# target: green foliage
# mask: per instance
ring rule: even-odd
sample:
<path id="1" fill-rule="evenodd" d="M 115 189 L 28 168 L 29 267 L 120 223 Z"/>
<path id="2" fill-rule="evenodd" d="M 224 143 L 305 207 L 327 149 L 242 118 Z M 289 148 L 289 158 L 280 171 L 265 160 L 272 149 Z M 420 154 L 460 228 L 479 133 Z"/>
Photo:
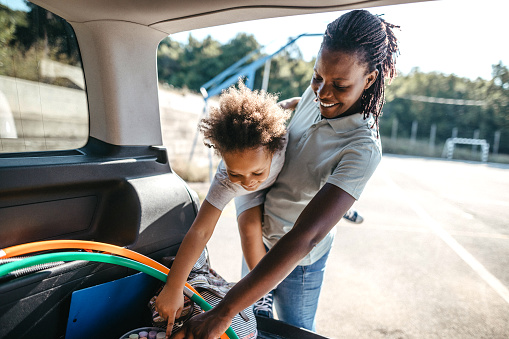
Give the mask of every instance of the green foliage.
<path id="1" fill-rule="evenodd" d="M 418 124 L 417 139 L 429 139 L 432 125 L 436 125 L 436 142 L 443 142 L 452 135 L 452 130 L 457 127 L 458 137 L 473 138 L 474 131 L 478 130 L 479 138 L 484 139 L 493 144 L 495 132 L 500 131 L 501 137 L 500 152 L 509 153 L 509 85 L 508 81 L 509 72 L 506 66 L 499 64 L 493 66 L 493 80 L 478 79 L 474 80 L 438 73 L 422 73 L 416 68 L 406 75 L 400 76 L 387 88 L 386 95 L 387 101 L 380 124 L 380 131 L 382 135 L 391 136 L 394 118 L 398 120 L 398 137 L 409 138 L 412 124 L 415 120 Z M 428 101 L 445 101 L 442 99 L 457 99 L 448 103 Z"/>
<path id="2" fill-rule="evenodd" d="M 424 74 L 417 67 L 408 74 L 398 76 L 386 91 L 386 103 L 380 123 L 380 131 L 383 136 L 391 136 L 393 122 L 396 118 L 398 122 L 397 137 L 402 138 L 410 138 L 412 123 L 417 122 L 417 139 L 429 140 L 432 126 L 436 126 L 436 143 L 444 143 L 447 138 L 451 137 L 453 129 L 458 129 L 457 137 L 472 138 L 475 133 L 479 133 L 479 138 L 486 139 L 492 145 L 497 131 L 501 133 L 499 152 L 509 153 L 509 72 L 506 66 L 500 63 L 493 66 L 493 80 L 478 79 L 474 80 L 433 72 Z M 190 36 L 187 44 L 181 44 L 168 38 L 161 43 L 158 51 L 159 79 L 173 86 L 198 91 L 200 87 L 222 71 L 252 51 L 260 47 L 252 35 L 241 33 L 225 45 L 221 45 L 209 36 L 201 42 Z M 303 60 L 300 50 L 296 45 L 291 45 L 271 59 L 268 91 L 276 93 L 283 99 L 301 95 L 308 86 L 312 75 L 314 60 L 307 62 Z M 255 88 L 262 88 L 264 67 L 260 67 L 255 74 Z M 454 102 L 442 103 L 452 98 Z M 253 60 L 263 55 L 254 55 Z"/>
<path id="3" fill-rule="evenodd" d="M 416 121 L 418 126 L 416 138 L 427 144 L 432 126 L 436 126 L 436 144 L 444 143 L 447 138 L 451 137 L 453 129 L 458 129 L 457 137 L 472 138 L 478 129 L 479 138 L 486 139 L 492 145 L 497 131 L 501 133 L 499 152 L 509 153 L 509 72 L 507 67 L 500 63 L 493 66 L 493 80 L 478 79 L 474 80 L 434 72 L 425 74 L 415 67 L 409 74 L 398 76 L 386 91 L 386 103 L 380 123 L 380 133 L 384 136 L 391 136 L 393 120 L 398 119 L 397 138 L 410 138 L 412 124 Z M 260 47 L 252 35 L 241 33 L 225 45 L 221 45 L 209 36 L 201 42 L 190 35 L 187 44 L 181 44 L 168 38 L 163 41 L 158 49 L 159 79 L 173 86 L 198 91 L 200 87 L 222 71 L 252 51 Z M 276 93 L 283 99 L 301 95 L 308 86 L 312 75 L 314 60 L 307 62 L 303 60 L 301 52 L 296 45 L 291 45 L 271 59 L 271 64 L 268 91 Z M 262 88 L 264 67 L 260 67 L 255 74 L 255 88 Z M 455 99 L 453 103 L 442 103 L 448 99 Z M 428 152 L 416 150 L 424 155 L 431 156 Z M 257 53 L 253 60 L 263 55 Z M 391 145 L 391 149 L 397 150 L 397 146 Z M 429 102 L 434 100 L 443 102 Z"/>
<path id="4" fill-rule="evenodd" d="M 159 82 L 168 84 L 178 88 L 187 88 L 194 91 L 199 91 L 200 87 L 230 66 L 251 52 L 259 49 L 260 45 L 253 36 L 245 33 L 240 33 L 223 46 L 209 36 L 199 43 L 190 33 L 187 44 L 182 44 L 173 40 L 169 37 L 163 40 L 160 45 L 157 53 Z M 268 91 L 278 93 L 281 98 L 300 96 L 308 85 L 311 78 L 314 61 L 309 62 L 303 61 L 301 51 L 295 46 L 291 46 L 272 59 Z M 261 88 L 263 76 L 263 66 L 255 74 L 255 88 Z M 262 57 L 262 53 L 255 53 L 250 62 Z"/>
<path id="5" fill-rule="evenodd" d="M 254 36 L 243 33 L 239 33 L 236 37 L 226 44 L 222 45 L 209 36 L 202 41 L 198 41 L 190 33 L 187 44 L 182 44 L 175 41 L 169 37 L 163 40 L 160 45 L 157 53 L 159 82 L 164 83 L 180 88 L 188 88 L 194 91 L 199 91 L 200 87 L 214 77 L 234 63 L 239 60 L 252 51 L 260 47 Z"/>
<path id="6" fill-rule="evenodd" d="M 0 75 L 10 76 L 28 80 L 44 82 L 63 86 L 76 87 L 71 81 L 61 78 L 54 79 L 44 78 L 39 74 L 40 61 L 45 58 L 65 64 L 81 67 L 81 61 L 73 30 L 67 22 L 59 17 L 35 5 L 27 3 L 30 9 L 28 12 L 11 10 L 8 6 L 0 5 Z"/>
<path id="7" fill-rule="evenodd" d="M 12 69 L 12 59 L 13 51 L 10 46 L 14 39 L 14 35 L 18 23 L 26 25 L 25 13 L 20 11 L 13 11 L 6 6 L 0 4 L 0 75 L 9 75 L 7 70 Z"/>

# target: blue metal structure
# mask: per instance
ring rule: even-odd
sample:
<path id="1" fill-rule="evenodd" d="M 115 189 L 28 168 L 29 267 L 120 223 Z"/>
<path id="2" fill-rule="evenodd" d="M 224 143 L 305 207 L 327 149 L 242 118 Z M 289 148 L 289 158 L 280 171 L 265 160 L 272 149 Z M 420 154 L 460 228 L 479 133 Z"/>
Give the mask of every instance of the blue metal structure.
<path id="1" fill-rule="evenodd" d="M 242 65 L 247 61 L 261 49 L 258 49 L 253 51 L 206 83 L 200 88 L 205 101 L 209 98 L 221 93 L 222 90 L 237 82 L 240 77 L 247 77 L 246 84 L 248 88 L 253 89 L 254 83 L 255 73 L 266 61 L 271 59 L 276 55 L 283 51 L 287 47 L 295 42 L 302 37 L 319 36 L 323 34 L 316 34 L 304 33 L 290 40 L 290 41 L 275 52 L 269 55 L 262 57 L 247 65 Z"/>

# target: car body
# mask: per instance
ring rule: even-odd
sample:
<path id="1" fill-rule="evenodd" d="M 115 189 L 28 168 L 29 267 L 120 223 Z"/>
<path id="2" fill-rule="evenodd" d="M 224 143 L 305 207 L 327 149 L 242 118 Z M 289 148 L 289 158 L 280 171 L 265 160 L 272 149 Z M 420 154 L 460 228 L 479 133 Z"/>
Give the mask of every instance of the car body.
<path id="1" fill-rule="evenodd" d="M 94 240 L 129 248 L 157 260 L 177 253 L 179 245 L 196 216 L 199 203 L 196 194 L 172 170 L 162 140 L 158 93 L 157 67 L 155 55 L 159 42 L 171 33 L 247 20 L 413 2 L 408 0 L 379 0 L 363 1 L 341 0 L 312 1 L 306 0 L 185 1 L 93 0 L 37 0 L 33 3 L 61 17 L 72 26 L 78 43 L 83 70 L 89 121 L 85 146 L 71 149 L 37 152 L 8 152 L 0 154 L 0 248 L 36 241 L 59 239 Z M 53 267 L 0 284 L 0 337 L 27 338 L 32 337 L 65 338 L 72 292 L 132 275 L 135 271 L 122 267 L 78 261 Z M 123 331 L 136 324 L 125 324 Z"/>

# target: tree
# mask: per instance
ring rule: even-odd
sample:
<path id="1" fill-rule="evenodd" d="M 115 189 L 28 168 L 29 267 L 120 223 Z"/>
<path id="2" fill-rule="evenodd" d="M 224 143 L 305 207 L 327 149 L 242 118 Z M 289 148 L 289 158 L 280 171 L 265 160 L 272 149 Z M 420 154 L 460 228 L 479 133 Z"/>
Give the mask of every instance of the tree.
<path id="1" fill-rule="evenodd" d="M 493 80 L 489 83 L 487 91 L 486 99 L 488 103 L 487 107 L 491 113 L 492 119 L 491 121 L 494 129 L 501 132 L 501 138 L 502 142 L 500 146 L 499 151 L 506 153 L 509 153 L 509 133 L 509 68 L 500 62 L 497 64 L 492 66 L 492 72 Z"/>
<path id="2" fill-rule="evenodd" d="M 260 48 L 260 46 L 253 36 L 241 33 L 224 45 L 208 36 L 202 41 L 198 41 L 190 33 L 187 44 L 180 44 L 167 37 L 161 44 L 158 49 L 158 67 L 159 81 L 167 83 L 180 88 L 185 87 L 198 92 L 201 86 L 252 51 Z"/>
<path id="3" fill-rule="evenodd" d="M 31 48 L 36 48 L 42 54 L 41 57 L 45 57 L 68 64 L 80 66 L 81 62 L 75 42 L 76 40 L 73 29 L 67 22 L 58 16 L 34 4 L 27 2 L 27 6 L 31 9 L 25 15 L 25 20 L 16 23 L 16 28 L 13 41 L 21 51 L 30 51 Z"/>
<path id="4" fill-rule="evenodd" d="M 26 25 L 26 13 L 21 11 L 13 11 L 8 7 L 0 4 L 0 74 L 5 75 L 12 76 L 13 69 L 12 65 L 13 59 L 13 49 L 11 46 L 16 42 L 15 35 L 17 24 Z"/>
<path id="5" fill-rule="evenodd" d="M 182 74 L 182 66 L 180 62 L 182 53 L 183 53 L 183 48 L 181 44 L 173 40 L 169 36 L 160 42 L 157 52 L 157 66 L 159 82 L 171 84 L 177 86 L 177 75 Z"/>
<path id="6" fill-rule="evenodd" d="M 380 124 L 381 135 L 391 136 L 392 120 L 397 119 L 399 123 L 398 136 L 409 138 L 413 121 L 418 121 L 417 138 L 428 140 L 432 125 L 437 125 L 436 142 L 443 142 L 451 136 L 453 128 L 457 128 L 459 137 L 472 138 L 475 130 L 479 130 L 480 137 L 492 143 L 496 131 L 500 131 L 502 142 L 498 151 L 509 153 L 509 144 L 503 140 L 509 140 L 509 70 L 504 64 L 493 65 L 493 80 L 478 79 L 474 80 L 435 72 L 425 73 L 415 68 L 408 74 L 398 76 L 386 90 L 386 102 Z M 237 61 L 252 52 L 260 49 L 260 45 L 252 35 L 241 33 L 223 46 L 209 36 L 200 42 L 190 34 L 187 44 L 181 44 L 168 38 L 161 43 L 158 50 L 158 64 L 159 80 L 177 87 L 186 87 L 194 91 Z M 315 60 L 305 62 L 297 45 L 290 45 L 283 51 L 272 58 L 268 90 L 279 95 L 283 99 L 295 96 L 300 96 L 309 85 Z M 263 67 L 256 71 L 254 88 L 258 89 L 262 87 Z M 264 56 L 259 52 L 253 56 L 252 61 Z M 456 101 L 444 103 L 444 99 Z"/>
<path id="7" fill-rule="evenodd" d="M 29 80 L 38 81 L 72 87 L 76 86 L 71 80 L 64 78 L 47 78 L 40 74 L 40 60 L 49 59 L 66 64 L 81 67 L 81 61 L 73 30 L 65 20 L 35 5 L 27 3 L 29 11 L 14 11 L 6 6 L 0 5 L 0 74 Z"/>
<path id="8" fill-rule="evenodd" d="M 480 137 L 491 142 L 494 138 L 494 133 L 499 129 L 504 136 L 508 129 L 507 95 L 509 86 L 507 82 L 508 78 L 507 68 L 500 64 L 494 66 L 493 79 L 489 81 L 481 79 L 473 80 L 434 72 L 424 73 L 417 68 L 413 69 L 409 74 L 400 76 L 394 80 L 393 84 L 387 87 L 386 94 L 387 103 L 384 107 L 384 114 L 381 120 L 380 129 L 382 135 L 391 135 L 392 119 L 398 119 L 400 128 L 398 132 L 398 136 L 409 137 L 412 122 L 417 120 L 419 128 L 418 138 L 428 138 L 431 125 L 435 124 L 437 128 L 437 141 L 443 142 L 452 135 L 452 128 L 457 128 L 459 137 L 472 138 L 475 130 L 479 130 Z M 456 100 L 445 104 L 442 99 L 454 99 Z M 509 151 L 508 146 L 501 145 L 501 150 Z"/>

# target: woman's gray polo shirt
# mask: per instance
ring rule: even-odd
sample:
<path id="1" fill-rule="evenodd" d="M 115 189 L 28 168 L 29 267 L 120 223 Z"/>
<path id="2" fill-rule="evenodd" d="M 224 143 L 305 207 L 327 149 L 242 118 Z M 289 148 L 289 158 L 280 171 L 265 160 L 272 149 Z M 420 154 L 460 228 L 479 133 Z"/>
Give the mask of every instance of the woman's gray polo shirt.
<path id="1" fill-rule="evenodd" d="M 365 120 L 362 114 L 355 114 L 334 119 L 322 119 L 313 91 L 309 87 L 305 92 L 288 127 L 289 137 L 284 165 L 276 181 L 266 194 L 264 206 L 263 242 L 269 249 L 291 229 L 302 211 L 325 183 L 330 183 L 342 189 L 357 200 L 360 196 L 367 182 L 374 172 L 381 159 L 382 154 L 380 141 L 372 116 Z M 335 232 L 335 228 L 301 261 L 299 265 L 310 265 L 319 259 L 331 248 Z M 240 209 L 239 205 L 246 205 L 244 201 L 254 198 L 252 194 L 235 199 L 237 207 L 237 215 L 247 209 Z M 254 206 L 263 203 L 263 197 L 257 197 L 257 202 L 251 201 L 250 205 Z"/>

